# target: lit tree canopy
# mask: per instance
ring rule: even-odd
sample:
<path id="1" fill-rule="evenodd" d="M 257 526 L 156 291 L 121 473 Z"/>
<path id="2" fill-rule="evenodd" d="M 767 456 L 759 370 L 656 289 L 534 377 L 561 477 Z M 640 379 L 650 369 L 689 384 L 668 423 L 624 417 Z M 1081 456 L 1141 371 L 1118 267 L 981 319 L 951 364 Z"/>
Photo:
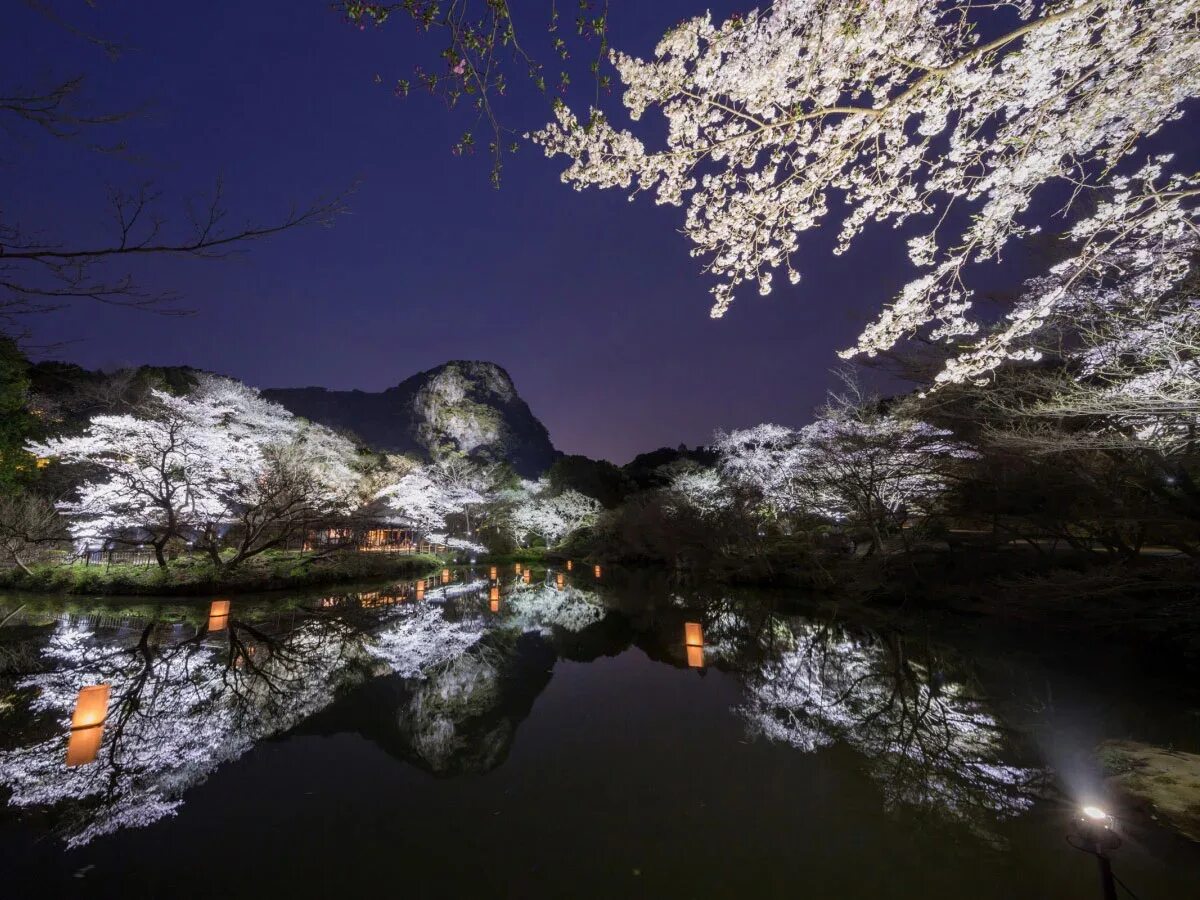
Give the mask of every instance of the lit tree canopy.
<path id="1" fill-rule="evenodd" d="M 563 179 L 570 184 L 652 191 L 659 203 L 688 206 L 684 229 L 716 280 L 712 315 L 724 315 L 740 285 L 751 281 L 767 294 L 776 269 L 799 281 L 793 262 L 801 233 L 821 226 L 838 199 L 845 206 L 837 252 L 847 250 L 869 220 L 901 224 L 913 216 L 930 216 L 935 224 L 909 242 L 911 263 L 920 270 L 848 353 L 876 353 L 923 329 L 936 339 L 972 340 L 980 327 L 969 315 L 973 294 L 963 274 L 971 263 L 995 260 L 1010 241 L 1038 230 L 1028 213 L 1036 190 L 1057 182 L 1076 195 L 1098 187 L 1124 189 L 1111 172 L 1147 136 L 1181 115 L 1184 102 L 1200 93 L 1200 36 L 1195 3 L 1172 0 L 1017 0 L 1006 2 L 911 0 L 875 3 L 778 0 L 767 7 L 716 25 L 708 15 L 683 22 L 662 38 L 651 61 L 612 53 L 633 121 L 656 106 L 667 120 L 665 146 L 654 151 L 634 132 L 617 129 L 595 108 L 584 120 L 561 104 L 555 121 L 531 137 L 549 154 L 571 157 Z M 1076 234 L 1082 250 L 1070 267 L 1080 273 L 1102 264 L 1109 246 L 1124 241 L 1130 228 L 1151 233 L 1172 213 L 1196 206 L 1196 179 L 1172 175 L 1143 203 L 1120 199 L 1105 210 L 1104 235 L 1084 224 Z M 1013 332 L 996 332 L 943 376 L 955 380 L 978 377 L 996 365 L 1061 295 L 1052 292 L 1014 322 Z"/>
<path id="2" fill-rule="evenodd" d="M 31 445 L 30 452 L 81 468 L 87 477 L 77 488 L 75 498 L 60 505 L 73 522 L 72 531 L 78 543 L 141 539 L 152 545 L 162 565 L 164 547 L 172 538 L 195 540 L 240 521 L 246 526 L 246 513 L 265 514 L 273 508 L 273 519 L 302 507 L 306 511 L 349 503 L 357 476 L 353 468 L 354 445 L 325 428 L 302 421 L 241 384 L 213 376 L 203 376 L 189 397 L 153 390 L 149 402 L 135 414 L 95 416 L 83 433 Z"/>
<path id="3" fill-rule="evenodd" d="M 510 528 L 514 539 L 521 543 L 529 533 L 541 537 L 548 546 L 555 544 L 570 533 L 594 522 L 602 508 L 598 501 L 572 489 L 555 493 L 548 479 L 543 478 L 537 481 L 523 481 L 518 490 L 507 492 L 513 505 L 510 515 Z"/>

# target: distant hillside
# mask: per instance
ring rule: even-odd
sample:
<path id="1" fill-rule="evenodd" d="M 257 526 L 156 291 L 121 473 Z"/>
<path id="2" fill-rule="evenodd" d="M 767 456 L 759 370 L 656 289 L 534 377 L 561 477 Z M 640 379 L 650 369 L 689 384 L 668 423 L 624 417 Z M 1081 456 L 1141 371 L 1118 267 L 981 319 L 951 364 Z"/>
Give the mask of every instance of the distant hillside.
<path id="1" fill-rule="evenodd" d="M 337 428 L 352 431 L 372 448 L 435 457 L 447 451 L 458 451 L 485 462 L 507 461 L 526 478 L 544 473 L 559 455 L 552 445 L 547 431 L 518 394 L 508 373 L 495 363 L 476 361 L 452 361 L 416 375 L 383 392 L 334 391 L 319 387 L 267 389 L 262 394 L 300 416 Z"/>

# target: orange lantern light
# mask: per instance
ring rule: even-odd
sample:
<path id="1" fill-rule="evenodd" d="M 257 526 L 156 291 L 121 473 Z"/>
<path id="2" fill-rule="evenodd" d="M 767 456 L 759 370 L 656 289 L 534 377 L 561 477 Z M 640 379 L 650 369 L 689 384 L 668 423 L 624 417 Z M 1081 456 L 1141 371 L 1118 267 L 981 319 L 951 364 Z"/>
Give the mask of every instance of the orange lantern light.
<path id="1" fill-rule="evenodd" d="M 441 580 L 443 584 L 447 584 L 450 580 L 451 574 L 450 570 L 447 568 L 443 568 L 441 575 Z"/>
<path id="2" fill-rule="evenodd" d="M 572 571 L 573 567 L 573 561 L 571 560 L 567 560 L 566 563 L 566 567 L 567 571 Z"/>
<path id="3" fill-rule="evenodd" d="M 417 592 L 422 593 L 424 592 L 426 586 L 425 579 L 417 580 L 415 587 Z"/>
<path id="4" fill-rule="evenodd" d="M 684 640 L 687 656 L 687 662 L 689 667 L 699 668 L 704 666 L 703 643 L 703 633 L 701 623 L 685 622 L 685 629 Z"/>
<path id="5" fill-rule="evenodd" d="M 496 580 L 498 576 L 498 571 L 497 567 L 493 566 L 490 569 L 490 577 L 492 580 Z"/>
<path id="6" fill-rule="evenodd" d="M 95 761 L 102 741 L 104 724 L 106 719 L 111 685 L 101 684 L 81 688 L 73 711 L 67 751 L 66 764 L 71 767 L 87 764 Z"/>
<path id="7" fill-rule="evenodd" d="M 230 600 L 215 600 L 211 603 L 210 610 L 210 614 L 208 622 L 208 632 L 213 633 L 225 630 L 228 625 L 230 605 Z"/>
<path id="8" fill-rule="evenodd" d="M 521 563 L 517 562 L 514 566 L 515 573 L 519 575 L 522 571 L 522 567 Z"/>
<path id="9" fill-rule="evenodd" d="M 102 742 L 104 725 L 70 731 L 66 759 L 66 766 L 71 767 L 89 764 L 96 760 Z"/>
<path id="10" fill-rule="evenodd" d="M 423 586 L 422 587 L 418 587 L 415 593 L 415 600 L 420 601 L 424 599 L 425 595 L 425 590 Z"/>
<path id="11" fill-rule="evenodd" d="M 531 569 L 525 569 L 523 575 L 523 582 L 527 584 L 531 582 Z"/>
<path id="12" fill-rule="evenodd" d="M 108 684 L 81 687 L 78 695 L 71 722 L 71 729 L 77 729 L 91 727 L 103 724 L 106 719 L 110 688 Z"/>
<path id="13" fill-rule="evenodd" d="M 558 573 L 556 577 L 556 586 L 558 590 L 563 590 L 565 582 L 565 577 L 562 573 Z"/>
<path id="14" fill-rule="evenodd" d="M 594 565 L 594 577 L 598 579 L 602 576 L 602 570 L 600 565 Z"/>
<path id="15" fill-rule="evenodd" d="M 495 613 L 499 612 L 500 603 L 499 586 L 494 586 L 490 588 L 489 595 L 489 608 L 491 612 Z"/>

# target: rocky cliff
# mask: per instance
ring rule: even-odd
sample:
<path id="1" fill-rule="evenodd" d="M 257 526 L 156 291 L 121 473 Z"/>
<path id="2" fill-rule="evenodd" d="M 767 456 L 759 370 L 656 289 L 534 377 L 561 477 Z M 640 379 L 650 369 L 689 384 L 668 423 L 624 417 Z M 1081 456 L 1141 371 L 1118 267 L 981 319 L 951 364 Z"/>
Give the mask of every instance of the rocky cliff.
<path id="1" fill-rule="evenodd" d="M 352 431 L 373 449 L 413 453 L 434 458 L 456 450 L 484 462 L 508 461 L 525 478 L 542 474 L 557 457 L 547 431 L 520 397 L 507 371 L 494 363 L 478 361 L 453 361 L 420 373 L 383 392 L 334 391 L 316 387 L 263 390 L 263 395 L 301 416 L 333 427 Z"/>

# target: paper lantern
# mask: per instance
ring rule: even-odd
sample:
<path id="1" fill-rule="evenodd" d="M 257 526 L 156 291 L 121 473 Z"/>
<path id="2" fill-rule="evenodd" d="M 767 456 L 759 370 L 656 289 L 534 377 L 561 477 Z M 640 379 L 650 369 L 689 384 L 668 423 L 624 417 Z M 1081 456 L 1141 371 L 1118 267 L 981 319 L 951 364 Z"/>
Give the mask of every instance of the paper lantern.
<path id="1" fill-rule="evenodd" d="M 566 563 L 566 567 L 567 571 L 572 571 L 573 567 L 573 561 L 571 560 L 567 560 Z"/>
<path id="2" fill-rule="evenodd" d="M 500 606 L 500 592 L 498 586 L 491 586 L 489 593 L 489 608 L 492 613 L 498 613 Z"/>
<path id="3" fill-rule="evenodd" d="M 558 590 L 563 590 L 565 582 L 565 577 L 562 573 L 558 573 L 556 577 L 556 586 Z"/>
<path id="4" fill-rule="evenodd" d="M 66 766 L 73 767 L 89 764 L 96 760 L 102 742 L 104 728 L 103 724 L 91 727 L 71 730 L 69 738 L 66 759 Z"/>
<path id="5" fill-rule="evenodd" d="M 418 587 L 415 593 L 415 600 L 419 601 L 423 600 L 425 596 L 425 591 L 424 587 Z"/>
<path id="6" fill-rule="evenodd" d="M 490 578 L 495 581 L 498 577 L 498 571 L 497 567 L 493 566 L 490 569 Z"/>
<path id="7" fill-rule="evenodd" d="M 594 565 L 594 577 L 598 579 L 601 578 L 602 570 L 600 565 Z"/>
<path id="8" fill-rule="evenodd" d="M 523 578 L 523 582 L 527 584 L 531 582 L 531 569 L 525 569 L 522 578 Z"/>
<path id="9" fill-rule="evenodd" d="M 103 724 L 107 715 L 107 710 L 110 693 L 110 685 L 106 684 L 82 687 L 78 695 L 71 722 L 71 729 L 86 728 Z"/>
<path id="10" fill-rule="evenodd" d="M 215 600 L 211 603 L 210 610 L 210 614 L 208 622 L 208 632 L 213 633 L 218 632 L 223 630 L 227 627 L 229 618 L 230 600 Z"/>
<path id="11" fill-rule="evenodd" d="M 701 623 L 686 622 L 684 640 L 687 656 L 687 663 L 689 667 L 699 668 L 704 666 L 703 641 L 703 633 Z"/>
<path id="12" fill-rule="evenodd" d="M 110 690 L 110 684 L 87 686 L 80 689 L 72 716 L 66 763 L 70 767 L 91 763 L 96 759 L 102 740 L 104 723 L 106 719 Z"/>
<path id="13" fill-rule="evenodd" d="M 443 584 L 449 583 L 451 575 L 450 569 L 446 568 L 442 570 L 441 576 L 441 580 Z"/>
<path id="14" fill-rule="evenodd" d="M 522 573 L 522 567 L 521 563 L 517 562 L 514 566 L 515 573 L 519 575 Z"/>

